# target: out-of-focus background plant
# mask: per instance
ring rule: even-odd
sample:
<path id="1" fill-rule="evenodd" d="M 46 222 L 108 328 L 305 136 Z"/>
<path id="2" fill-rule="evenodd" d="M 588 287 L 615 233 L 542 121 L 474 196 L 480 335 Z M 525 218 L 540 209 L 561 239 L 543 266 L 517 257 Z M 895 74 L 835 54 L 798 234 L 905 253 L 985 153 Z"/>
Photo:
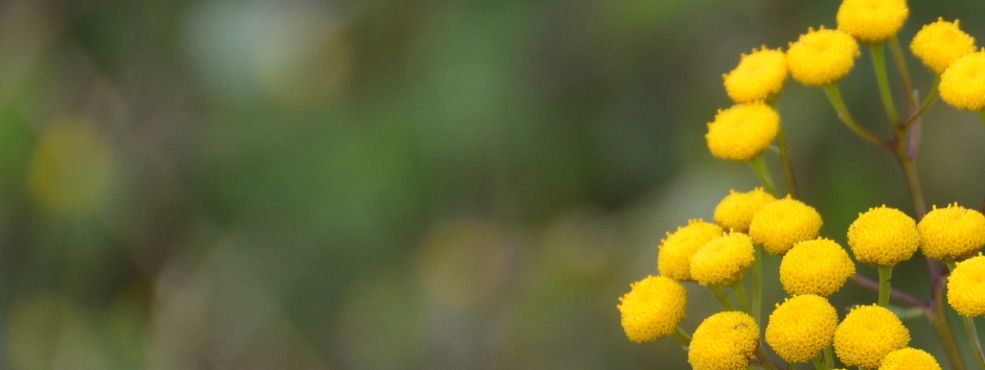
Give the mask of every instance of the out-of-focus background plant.
<path id="1" fill-rule="evenodd" d="M 255 0 L 8 0 L 0 6 L 0 369 L 143 369 L 661 368 L 686 362 L 673 345 L 639 345 L 625 341 L 614 304 L 630 282 L 655 271 L 656 246 L 664 233 L 697 214 L 709 219 L 715 203 L 731 188 L 750 189 L 757 179 L 743 166 L 711 159 L 702 138 L 714 110 L 728 105 L 719 74 L 734 66 L 740 54 L 762 44 L 784 46 L 811 24 L 834 25 L 835 1 L 500 1 L 496 2 Z M 882 203 L 910 210 L 904 182 L 890 155 L 861 142 L 837 122 L 820 91 L 790 84 L 779 104 L 793 149 L 802 198 L 825 215 L 823 234 L 840 241 L 857 212 Z M 985 196 L 985 133 L 975 116 L 937 105 L 925 117 L 920 168 L 930 203 L 978 205 Z M 903 40 L 939 15 L 962 18 L 962 29 L 985 40 L 985 1 L 913 2 Z M 862 62 L 843 86 L 848 99 L 876 119 L 881 112 L 871 69 Z M 922 260 L 915 259 L 897 269 L 895 281 L 926 291 Z M 690 298 L 693 316 L 683 323 L 691 328 L 718 307 L 712 297 L 695 290 Z M 913 346 L 939 352 L 925 320 L 912 320 Z M 850 285 L 842 295 L 848 303 L 872 294 Z M 917 85 L 925 90 L 932 76 L 915 67 Z M 775 281 L 775 260 L 767 260 L 767 280 Z M 784 295 L 774 286 L 767 303 Z"/>

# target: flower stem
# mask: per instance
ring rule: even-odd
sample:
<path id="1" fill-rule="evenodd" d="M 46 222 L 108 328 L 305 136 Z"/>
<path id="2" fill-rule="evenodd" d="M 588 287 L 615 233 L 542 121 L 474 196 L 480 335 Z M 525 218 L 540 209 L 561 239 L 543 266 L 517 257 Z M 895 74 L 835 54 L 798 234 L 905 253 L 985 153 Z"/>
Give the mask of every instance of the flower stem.
<path id="1" fill-rule="evenodd" d="M 983 110 L 978 112 L 983 124 L 985 124 L 985 110 Z"/>
<path id="2" fill-rule="evenodd" d="M 874 68 L 881 99 L 888 118 L 893 126 L 898 125 L 899 123 L 898 113 L 894 103 L 887 75 L 884 45 L 881 42 L 880 44 L 870 45 L 870 54 Z"/>
<path id="3" fill-rule="evenodd" d="M 762 253 L 761 248 L 755 247 L 754 250 L 754 259 L 752 269 L 752 314 L 758 326 L 761 327 L 762 293 Z"/>
<path id="4" fill-rule="evenodd" d="M 834 369 L 835 365 L 835 361 L 834 359 L 832 347 L 828 346 L 830 347 L 828 347 L 824 349 L 824 354 L 825 362 L 827 365 L 829 370 L 830 369 Z"/>
<path id="5" fill-rule="evenodd" d="M 764 369 L 775 370 L 781 370 L 771 362 L 769 360 L 766 355 L 762 345 L 758 345 L 757 348 L 757 356 L 759 360 L 760 364 Z"/>
<path id="6" fill-rule="evenodd" d="M 983 354 L 982 346 L 978 336 L 977 329 L 972 317 L 962 316 L 962 322 L 967 333 L 970 345 L 975 355 L 976 360 L 981 369 L 985 369 L 985 354 Z"/>
<path id="7" fill-rule="evenodd" d="M 767 191 L 772 194 L 777 195 L 772 176 L 762 154 L 750 160 L 749 164 Z"/>
<path id="8" fill-rule="evenodd" d="M 918 120 L 933 103 L 935 102 L 938 95 L 938 87 L 940 76 L 936 75 L 928 93 L 918 110 L 909 117 L 902 125 L 906 128 L 908 128 L 917 122 Z"/>
<path id="9" fill-rule="evenodd" d="M 901 78 L 903 87 L 905 92 L 904 96 L 908 105 L 912 110 L 915 104 L 914 97 L 914 91 L 908 68 L 904 54 L 897 36 L 893 36 L 889 45 L 896 65 Z"/>
<path id="10" fill-rule="evenodd" d="M 679 341 L 682 346 L 689 346 L 691 341 L 691 336 L 686 332 L 679 326 L 678 326 L 673 334 L 675 338 Z"/>
<path id="11" fill-rule="evenodd" d="M 717 286 L 709 286 L 709 288 L 713 294 L 719 301 L 725 309 L 731 311 L 736 309 L 727 296 L 725 291 L 721 287 Z"/>
<path id="12" fill-rule="evenodd" d="M 790 156 L 789 146 L 783 125 L 781 123 L 777 138 L 780 154 L 780 158 L 783 169 L 786 192 L 796 199 L 797 197 L 797 191 L 796 180 L 792 163 Z"/>
<path id="13" fill-rule="evenodd" d="M 819 353 L 816 357 L 812 358 L 812 363 L 815 369 L 816 370 L 827 370 L 826 364 L 824 363 L 823 359 L 823 355 Z"/>
<path id="14" fill-rule="evenodd" d="M 959 350 L 953 333 L 951 329 L 949 320 L 943 305 L 943 295 L 939 292 L 935 295 L 934 306 L 930 311 L 929 320 L 933 328 L 948 359 L 948 362 L 954 370 L 965 370 L 966 366 L 963 358 Z"/>
<path id="15" fill-rule="evenodd" d="M 862 127 L 858 123 L 848 110 L 841 94 L 839 85 L 836 83 L 825 85 L 823 89 L 829 101 L 836 112 L 840 120 L 852 131 L 861 138 L 881 147 L 886 147 L 887 143 L 872 132 Z"/>
<path id="16" fill-rule="evenodd" d="M 752 315 L 752 310 L 749 301 L 745 292 L 745 288 L 743 286 L 742 281 L 740 281 L 733 285 L 733 289 L 738 299 L 739 303 L 742 307 L 744 311 Z"/>
<path id="17" fill-rule="evenodd" d="M 878 302 L 880 306 L 888 308 L 891 288 L 892 265 L 888 267 L 879 267 L 879 289 Z"/>

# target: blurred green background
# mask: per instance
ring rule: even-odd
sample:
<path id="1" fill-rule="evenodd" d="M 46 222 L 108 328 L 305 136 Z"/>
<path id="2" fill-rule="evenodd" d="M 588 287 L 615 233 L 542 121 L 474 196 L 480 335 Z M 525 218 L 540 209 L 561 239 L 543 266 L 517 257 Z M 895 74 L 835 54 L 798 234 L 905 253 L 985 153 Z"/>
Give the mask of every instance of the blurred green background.
<path id="1" fill-rule="evenodd" d="M 656 271 L 656 247 L 664 233 L 694 217 L 710 218 L 714 205 L 731 188 L 745 190 L 757 184 L 747 166 L 713 160 L 704 146 L 705 123 L 728 102 L 719 77 L 737 63 L 738 55 L 760 45 L 784 46 L 811 25 L 833 25 L 837 1 L 681 1 L 659 0 L 566 1 L 306 0 L 0 0 L 0 369 L 676 369 L 686 367 L 685 356 L 671 340 L 635 345 L 624 338 L 615 304 L 631 282 Z M 909 210 L 909 197 L 893 157 L 858 140 L 839 124 L 820 91 L 790 83 L 779 104 L 790 138 L 803 198 L 825 215 L 824 235 L 843 241 L 847 226 L 859 211 L 883 203 Z M 985 195 L 985 132 L 974 115 L 936 105 L 925 118 L 920 169 L 930 202 L 977 206 Z M 922 23 L 961 16 L 963 28 L 985 41 L 985 1 L 912 2 L 912 16 L 901 36 L 906 43 Z M 864 55 L 842 86 L 852 109 L 875 130 L 887 132 L 868 58 Z M 691 285 L 687 330 L 718 308 L 709 293 Z M 897 284 L 926 296 L 924 262 L 916 258 L 896 272 Z M 941 353 L 924 319 L 908 321 L 917 347 Z M 851 285 L 834 297 L 838 308 L 875 300 L 875 294 Z M 774 258 L 767 261 L 768 307 L 781 299 Z M 909 63 L 922 92 L 932 78 L 912 57 Z"/>

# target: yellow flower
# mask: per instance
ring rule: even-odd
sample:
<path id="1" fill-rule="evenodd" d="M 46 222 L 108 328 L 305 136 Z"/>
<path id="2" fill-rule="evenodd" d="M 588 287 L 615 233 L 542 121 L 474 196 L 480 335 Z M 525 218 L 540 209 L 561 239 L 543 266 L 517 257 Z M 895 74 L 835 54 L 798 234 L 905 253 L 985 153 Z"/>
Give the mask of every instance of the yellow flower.
<path id="1" fill-rule="evenodd" d="M 717 225 L 698 219 L 693 219 L 685 226 L 678 227 L 673 233 L 669 233 L 660 243 L 657 262 L 660 274 L 679 281 L 686 281 L 691 279 L 690 268 L 691 258 L 706 242 L 723 235 L 723 230 Z"/>
<path id="2" fill-rule="evenodd" d="M 943 100 L 956 108 L 973 111 L 980 111 L 985 109 L 985 51 L 981 51 L 963 56 L 952 63 L 941 76 L 939 87 L 940 95 Z"/>
<path id="3" fill-rule="evenodd" d="M 910 48 L 914 55 L 919 59 L 929 68 L 939 74 L 943 73 L 954 61 L 963 56 L 975 52 L 975 39 L 970 35 L 962 31 L 959 27 L 959 21 L 948 22 L 940 18 L 936 22 L 925 25 L 912 39 Z"/>
<path id="4" fill-rule="evenodd" d="M 694 370 L 745 370 L 758 347 L 759 339 L 759 328 L 752 317 L 742 312 L 731 311 L 714 314 L 703 321 L 694 332 L 688 351 L 688 361 Z"/>
<path id="5" fill-rule="evenodd" d="M 818 30 L 810 29 L 795 42 L 790 45 L 787 52 L 787 63 L 792 77 L 805 86 L 817 86 L 826 85 L 838 81 L 848 74 L 853 67 L 855 58 L 860 54 L 857 42 L 848 34 L 841 31 L 822 28 Z"/>
<path id="6" fill-rule="evenodd" d="M 780 264 L 779 277 L 785 291 L 792 295 L 811 294 L 827 297 L 839 290 L 850 276 L 855 273 L 854 263 L 842 247 L 834 241 L 824 238 L 820 238 L 812 240 L 801 241 L 785 254 Z"/>
<path id="7" fill-rule="evenodd" d="M 922 251 L 926 256 L 940 260 L 954 260 L 974 254 L 985 244 L 985 215 L 975 210 L 963 208 L 954 203 L 944 208 L 935 207 L 921 219 L 918 228 L 920 234 Z"/>
<path id="8" fill-rule="evenodd" d="M 903 25 L 909 14 L 909 10 L 905 0 L 844 0 L 838 10 L 837 15 L 838 28 L 866 43 L 880 43 L 894 36 Z"/>
<path id="9" fill-rule="evenodd" d="M 786 361 L 795 363 L 808 361 L 815 357 L 817 353 L 831 345 L 835 330 L 838 324 L 838 317 L 836 309 L 823 297 L 807 294 L 788 299 L 783 303 L 778 305 L 770 316 L 765 333 L 765 342 L 771 346 L 778 355 Z"/>
<path id="10" fill-rule="evenodd" d="M 692 278 L 704 286 L 728 286 L 739 280 L 754 260 L 754 247 L 751 239 L 748 235 L 738 232 L 730 232 L 729 234 L 713 239 L 702 246 L 692 257 L 690 266 Z"/>
<path id="11" fill-rule="evenodd" d="M 846 365 L 874 369 L 879 367 L 883 358 L 890 352 L 907 346 L 910 340 L 909 332 L 900 319 L 888 309 L 876 305 L 856 306 L 850 311 L 836 329 L 834 337 L 834 348 L 839 359 Z"/>
<path id="12" fill-rule="evenodd" d="M 681 284 L 669 278 L 661 276 L 649 276 L 631 285 L 631 290 L 620 298 L 617 307 L 621 315 L 621 324 L 628 338 L 635 342 L 646 342 L 670 335 L 684 317 L 686 309 L 686 290 Z"/>
<path id="13" fill-rule="evenodd" d="M 764 151 L 774 139 L 779 129 L 780 121 L 780 116 L 774 109 L 762 102 L 755 102 L 751 103 L 738 104 L 717 113 L 713 122 L 708 123 L 708 131 L 705 137 L 710 151 L 714 156 L 722 159 L 738 161 L 746 161 L 755 157 Z"/>
<path id="14" fill-rule="evenodd" d="M 796 242 L 816 238 L 823 223 L 820 214 L 813 208 L 788 196 L 785 198 L 765 205 L 755 214 L 749 228 L 749 234 L 755 242 L 761 244 L 767 252 L 773 255 L 780 255 L 787 252 Z"/>
<path id="15" fill-rule="evenodd" d="M 739 64 L 731 71 L 723 76 L 725 88 L 730 98 L 736 102 L 741 103 L 762 100 L 768 100 L 776 96 L 782 89 L 788 73 L 785 55 L 782 50 L 767 49 L 763 47 L 758 50 L 754 50 L 749 54 L 741 55 Z"/>
<path id="16" fill-rule="evenodd" d="M 907 347 L 889 353 L 883 360 L 879 370 L 941 370 L 940 365 L 932 355 L 922 350 Z"/>
<path id="17" fill-rule="evenodd" d="M 729 229 L 743 232 L 747 231 L 754 215 L 760 208 L 766 204 L 776 200 L 774 196 L 766 192 L 761 188 L 758 187 L 748 192 L 737 192 L 731 189 L 729 194 L 721 200 L 714 210 L 714 218 L 717 223 L 723 227 Z"/>
<path id="18" fill-rule="evenodd" d="M 951 273 L 948 278 L 947 285 L 947 295 L 948 303 L 960 314 L 968 317 L 985 315 L 985 257 L 980 255 L 958 263 L 956 267 Z"/>
<path id="19" fill-rule="evenodd" d="M 916 223 L 911 217 L 896 209 L 883 206 L 872 208 L 861 214 L 850 226 L 848 230 L 848 242 L 857 260 L 862 263 L 883 267 L 893 266 L 902 261 L 909 259 L 919 247 L 920 239 Z"/>

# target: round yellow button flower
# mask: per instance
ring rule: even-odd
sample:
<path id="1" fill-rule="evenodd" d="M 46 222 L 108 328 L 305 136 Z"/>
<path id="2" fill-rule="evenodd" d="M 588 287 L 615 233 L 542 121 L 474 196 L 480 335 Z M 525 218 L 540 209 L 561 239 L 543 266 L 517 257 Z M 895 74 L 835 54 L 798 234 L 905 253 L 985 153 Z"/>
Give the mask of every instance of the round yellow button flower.
<path id="1" fill-rule="evenodd" d="M 723 76 L 726 92 L 733 101 L 741 103 L 763 100 L 768 100 L 776 96 L 782 89 L 788 74 L 785 55 L 782 50 L 768 49 L 764 47 L 747 54 L 741 55 L 739 63 L 733 70 Z"/>
<path id="2" fill-rule="evenodd" d="M 785 253 L 797 242 L 816 238 L 823 222 L 819 213 L 812 207 L 788 196 L 783 199 L 765 205 L 755 214 L 749 228 L 749 234 L 755 242 L 762 245 L 767 252 L 773 255 L 780 255 Z"/>
<path id="3" fill-rule="evenodd" d="M 672 334 L 680 322 L 684 317 L 686 309 L 686 290 L 681 284 L 669 278 L 660 276 L 649 276 L 631 285 L 631 290 L 620 298 L 617 307 L 621 315 L 621 324 L 627 336 L 631 341 L 638 342 L 652 341 Z"/>
<path id="4" fill-rule="evenodd" d="M 848 229 L 848 242 L 856 258 L 859 262 L 881 267 L 893 266 L 902 261 L 909 259 L 916 251 L 920 244 L 920 236 L 917 230 L 917 223 L 910 217 L 897 209 L 881 206 L 861 213 Z"/>
<path id="5" fill-rule="evenodd" d="M 792 295 L 813 294 L 826 297 L 838 291 L 856 270 L 853 262 L 842 246 L 831 240 L 824 238 L 820 238 L 812 240 L 801 241 L 785 254 L 780 264 L 779 275 L 780 281 L 785 291 Z"/>
<path id="6" fill-rule="evenodd" d="M 817 353 L 831 345 L 835 330 L 838 324 L 838 317 L 836 309 L 824 298 L 816 295 L 801 295 L 789 299 L 778 305 L 770 316 L 765 333 L 766 343 L 782 358 L 787 362 L 796 363 L 806 362 L 815 357 Z"/>
<path id="7" fill-rule="evenodd" d="M 879 370 L 942 370 L 942 368 L 933 356 L 922 350 L 907 347 L 889 353 L 883 360 Z"/>
<path id="8" fill-rule="evenodd" d="M 852 36 L 842 31 L 822 28 L 818 30 L 811 29 L 806 33 L 801 35 L 797 41 L 791 44 L 787 52 L 787 64 L 793 78 L 805 86 L 818 86 L 830 84 L 841 79 L 850 72 L 854 65 L 855 58 L 860 55 L 858 44 Z"/>
<path id="9" fill-rule="evenodd" d="M 838 10 L 837 15 L 838 28 L 866 43 L 880 43 L 894 36 L 900 29 L 909 15 L 909 10 L 905 0 L 844 0 Z"/>
<path id="10" fill-rule="evenodd" d="M 959 26 L 959 21 L 947 22 L 940 18 L 935 22 L 925 25 L 912 39 L 910 46 L 911 52 L 929 68 L 939 74 L 943 73 L 954 61 L 963 56 L 975 52 L 975 38 L 961 30 Z"/>
<path id="11" fill-rule="evenodd" d="M 714 210 L 714 220 L 724 228 L 736 231 L 747 231 L 754 215 L 761 207 L 776 200 L 775 197 L 761 188 L 757 187 L 750 191 L 746 192 L 738 192 L 734 190 L 730 190 L 729 194 L 721 200 Z"/>
<path id="12" fill-rule="evenodd" d="M 942 74 L 939 86 L 939 92 L 942 100 L 957 108 L 972 111 L 980 111 L 985 109 L 985 51 L 979 51 L 962 57 L 953 62 Z"/>
<path id="13" fill-rule="evenodd" d="M 975 210 L 964 208 L 953 203 L 943 209 L 935 207 L 921 219 L 918 228 L 920 234 L 922 251 L 926 256 L 940 260 L 954 260 L 975 254 L 985 243 L 985 215 Z"/>
<path id="14" fill-rule="evenodd" d="M 659 246 L 657 265 L 660 274 L 679 281 L 691 280 L 690 267 L 691 258 L 706 242 L 723 235 L 723 230 L 717 225 L 698 219 L 689 220 L 687 225 L 679 227 L 672 233 L 668 233 Z"/>
<path id="15" fill-rule="evenodd" d="M 713 239 L 705 244 L 693 255 L 690 266 L 692 278 L 701 284 L 707 286 L 729 286 L 739 280 L 754 260 L 754 247 L 751 239 L 748 235 L 738 232 L 730 232 L 729 234 Z"/>
<path id="16" fill-rule="evenodd" d="M 738 104 L 717 113 L 713 122 L 708 123 L 708 130 L 705 137 L 710 152 L 717 158 L 736 161 L 746 161 L 755 157 L 764 151 L 774 139 L 779 129 L 780 121 L 780 115 L 771 107 L 761 102 Z"/>
<path id="17" fill-rule="evenodd" d="M 714 314 L 703 321 L 694 332 L 688 351 L 688 361 L 694 370 L 745 370 L 749 365 L 758 347 L 759 339 L 759 328 L 752 317 L 745 313 L 736 311 L 728 311 Z"/>
<path id="18" fill-rule="evenodd" d="M 956 267 L 948 277 L 947 286 L 947 298 L 948 302 L 959 314 L 969 317 L 985 315 L 985 257 L 980 255 L 958 263 Z"/>
<path id="19" fill-rule="evenodd" d="M 899 318 L 889 310 L 877 305 L 856 306 L 850 311 L 836 329 L 834 337 L 834 348 L 839 359 L 846 365 L 874 369 L 879 367 L 883 358 L 891 352 L 907 346 L 910 340 L 910 333 Z"/>

